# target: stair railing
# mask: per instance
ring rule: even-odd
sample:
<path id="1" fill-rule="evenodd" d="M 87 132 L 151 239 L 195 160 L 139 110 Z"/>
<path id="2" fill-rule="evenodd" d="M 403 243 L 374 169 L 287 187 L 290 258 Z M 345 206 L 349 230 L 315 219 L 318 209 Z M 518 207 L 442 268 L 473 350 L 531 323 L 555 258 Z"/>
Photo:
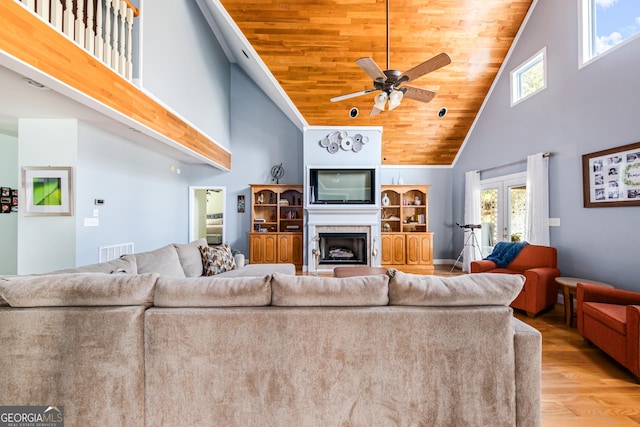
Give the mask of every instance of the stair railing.
<path id="1" fill-rule="evenodd" d="M 133 80 L 133 28 L 135 24 L 134 18 L 139 15 L 139 10 L 131 4 L 129 0 L 15 0 L 25 6 L 100 61 L 128 80 Z"/>

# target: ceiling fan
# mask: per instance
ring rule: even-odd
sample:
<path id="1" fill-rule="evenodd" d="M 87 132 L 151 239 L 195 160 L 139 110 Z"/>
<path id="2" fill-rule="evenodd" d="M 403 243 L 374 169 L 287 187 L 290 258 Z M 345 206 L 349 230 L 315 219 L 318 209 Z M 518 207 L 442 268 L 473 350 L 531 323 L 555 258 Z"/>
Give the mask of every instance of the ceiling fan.
<path id="1" fill-rule="evenodd" d="M 407 85 L 405 83 L 416 79 L 451 63 L 451 57 L 446 53 L 441 53 L 408 70 L 404 73 L 398 70 L 389 69 L 389 0 L 386 0 L 386 28 L 387 46 L 386 71 L 381 70 L 371 57 L 363 57 L 354 62 L 369 76 L 373 79 L 373 88 L 331 98 L 331 102 L 336 102 L 368 94 L 377 91 L 382 91 L 374 97 L 374 106 L 369 117 L 377 115 L 383 111 L 388 99 L 388 111 L 398 107 L 404 97 L 426 103 L 431 101 L 435 95 L 434 91 Z"/>

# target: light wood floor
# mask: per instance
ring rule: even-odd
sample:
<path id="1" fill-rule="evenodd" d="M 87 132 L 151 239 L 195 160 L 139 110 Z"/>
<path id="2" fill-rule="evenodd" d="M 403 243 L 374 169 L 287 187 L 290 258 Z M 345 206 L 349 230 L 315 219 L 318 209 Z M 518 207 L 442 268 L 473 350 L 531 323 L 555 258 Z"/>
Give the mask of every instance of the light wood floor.
<path id="1" fill-rule="evenodd" d="M 542 427 L 597 427 L 640 426 L 640 383 L 624 368 L 596 347 L 585 343 L 575 327 L 567 327 L 564 322 L 563 305 L 556 305 L 553 310 L 541 314 L 532 320 L 523 313 L 516 312 L 514 316 L 542 332 Z M 463 274 L 457 269 L 449 273 L 451 266 L 439 265 L 433 274 L 441 276 L 450 276 Z"/>

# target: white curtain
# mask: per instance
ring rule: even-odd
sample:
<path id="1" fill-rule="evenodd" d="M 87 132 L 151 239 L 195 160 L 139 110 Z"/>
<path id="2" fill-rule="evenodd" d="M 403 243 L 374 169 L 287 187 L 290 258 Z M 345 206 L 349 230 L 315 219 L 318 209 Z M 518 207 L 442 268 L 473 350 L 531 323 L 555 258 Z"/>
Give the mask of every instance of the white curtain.
<path id="1" fill-rule="evenodd" d="M 525 230 L 524 240 L 532 244 L 549 246 L 550 242 L 549 231 L 549 195 L 548 172 L 548 157 L 542 153 L 538 153 L 527 157 L 526 199 Z"/>
<path id="2" fill-rule="evenodd" d="M 466 172 L 465 177 L 465 196 L 464 225 L 477 225 L 481 223 L 481 208 L 480 204 L 481 200 L 480 191 L 480 174 L 478 170 Z M 474 240 L 471 236 L 472 229 L 464 229 L 464 239 L 465 245 L 463 249 L 463 263 L 462 270 L 465 272 L 470 272 L 470 263 L 474 260 L 478 260 L 482 258 L 479 243 L 481 240 L 481 229 L 473 229 L 478 240 Z"/>

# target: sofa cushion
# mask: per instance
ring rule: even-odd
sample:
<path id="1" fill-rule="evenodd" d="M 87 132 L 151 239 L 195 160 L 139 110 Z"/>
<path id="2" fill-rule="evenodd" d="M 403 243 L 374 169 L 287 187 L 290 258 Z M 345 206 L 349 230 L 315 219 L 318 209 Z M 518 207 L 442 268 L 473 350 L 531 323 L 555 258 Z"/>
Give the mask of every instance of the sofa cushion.
<path id="1" fill-rule="evenodd" d="M 388 293 L 389 275 L 374 275 L 343 278 L 307 276 L 293 276 L 274 273 L 272 277 L 272 306 L 370 306 L 388 305 Z"/>
<path id="2" fill-rule="evenodd" d="M 199 248 L 201 246 L 207 246 L 207 240 L 202 238 L 186 244 L 173 244 L 186 277 L 199 277 L 203 275 L 203 264 L 201 254 Z"/>
<path id="3" fill-rule="evenodd" d="M 509 305 L 522 289 L 525 279 L 523 275 L 509 274 L 478 273 L 453 277 L 445 277 L 410 274 L 392 270 L 389 285 L 389 305 L 437 306 Z"/>
<path id="4" fill-rule="evenodd" d="M 218 307 L 263 306 L 269 305 L 271 300 L 271 288 L 270 283 L 271 277 L 267 275 L 262 277 L 255 277 L 223 278 L 215 276 L 194 278 L 174 278 L 161 276 L 157 284 L 154 297 L 154 306 L 159 307 Z"/>
<path id="5" fill-rule="evenodd" d="M 149 305 L 153 302 L 153 291 L 159 274 L 151 273 L 138 275 L 94 273 L 74 273 L 70 274 L 62 274 L 35 276 L 21 276 L 7 277 L 0 279 L 0 296 L 12 307 L 116 306 Z"/>
<path id="6" fill-rule="evenodd" d="M 179 259 L 176 249 L 173 245 L 168 245 L 161 248 L 151 251 L 128 255 L 121 257 L 125 259 L 135 258 L 135 262 L 137 266 L 137 273 L 140 274 L 156 272 L 163 276 L 180 277 L 184 278 L 185 274 Z"/>
<path id="7" fill-rule="evenodd" d="M 117 259 L 111 260 L 106 262 L 91 264 L 83 266 L 50 272 L 46 274 L 84 273 L 108 273 L 113 274 L 118 273 L 137 274 L 137 266 L 134 258 L 130 257 L 126 258 L 122 257 Z"/>
<path id="8" fill-rule="evenodd" d="M 294 276 L 296 275 L 295 264 L 280 263 L 278 264 L 248 264 L 241 268 L 237 268 L 217 274 L 216 277 L 262 277 L 266 275 L 271 275 L 276 272 L 279 273 Z"/>
<path id="9" fill-rule="evenodd" d="M 203 276 L 210 276 L 234 269 L 236 267 L 235 260 L 228 243 L 224 243 L 223 245 L 215 247 L 207 246 L 198 246 L 201 254 L 201 261 L 203 265 Z"/>

